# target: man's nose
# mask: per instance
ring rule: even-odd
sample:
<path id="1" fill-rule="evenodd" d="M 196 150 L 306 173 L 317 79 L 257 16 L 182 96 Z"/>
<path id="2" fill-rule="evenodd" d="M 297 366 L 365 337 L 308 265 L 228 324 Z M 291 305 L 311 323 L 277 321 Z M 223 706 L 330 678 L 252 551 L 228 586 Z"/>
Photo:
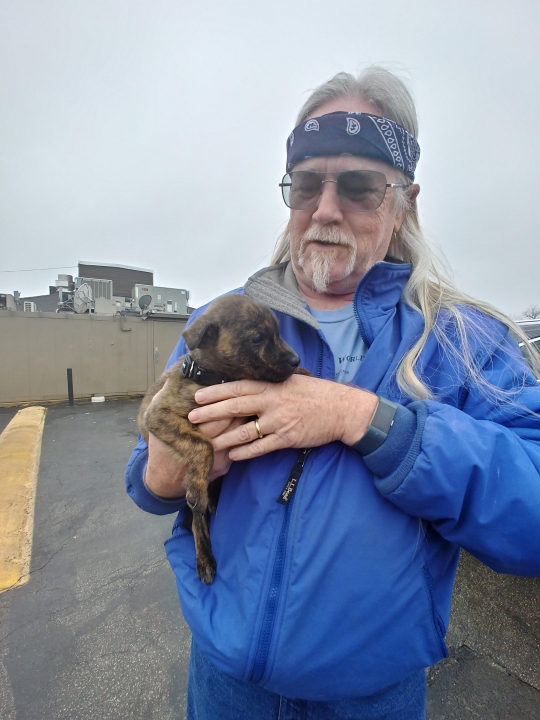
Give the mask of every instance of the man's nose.
<path id="1" fill-rule="evenodd" d="M 337 192 L 337 186 L 336 181 L 327 180 L 323 182 L 322 187 L 321 195 L 319 199 L 318 204 L 312 216 L 315 221 L 322 225 L 332 224 L 336 224 L 343 221 L 343 210 Z"/>

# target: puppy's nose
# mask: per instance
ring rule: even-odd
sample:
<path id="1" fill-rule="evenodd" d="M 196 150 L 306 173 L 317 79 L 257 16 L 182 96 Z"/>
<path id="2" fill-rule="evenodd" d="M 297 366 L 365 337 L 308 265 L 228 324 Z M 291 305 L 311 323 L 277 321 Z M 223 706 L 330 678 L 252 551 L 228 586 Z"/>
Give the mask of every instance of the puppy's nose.
<path id="1" fill-rule="evenodd" d="M 290 353 L 287 359 L 288 364 L 292 367 L 296 369 L 300 364 L 300 360 L 299 356 L 295 353 Z"/>

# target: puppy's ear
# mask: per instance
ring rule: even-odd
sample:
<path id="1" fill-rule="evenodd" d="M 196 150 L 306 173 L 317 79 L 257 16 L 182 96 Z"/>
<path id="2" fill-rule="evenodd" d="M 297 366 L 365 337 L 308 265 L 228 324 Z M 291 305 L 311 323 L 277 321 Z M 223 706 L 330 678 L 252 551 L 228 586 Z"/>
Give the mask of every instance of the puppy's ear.
<path id="1" fill-rule="evenodd" d="M 219 326 L 207 319 L 203 315 L 199 318 L 183 331 L 182 335 L 190 351 L 216 341 L 219 334 Z"/>

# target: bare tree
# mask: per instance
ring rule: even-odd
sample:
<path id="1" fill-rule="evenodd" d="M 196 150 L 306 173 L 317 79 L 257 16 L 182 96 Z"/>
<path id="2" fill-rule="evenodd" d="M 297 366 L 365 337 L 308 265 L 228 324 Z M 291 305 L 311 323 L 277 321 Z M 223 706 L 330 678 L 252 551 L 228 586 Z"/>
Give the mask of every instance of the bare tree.
<path id="1" fill-rule="evenodd" d="M 531 305 L 523 311 L 522 317 L 525 319 L 536 319 L 540 318 L 540 305 Z"/>

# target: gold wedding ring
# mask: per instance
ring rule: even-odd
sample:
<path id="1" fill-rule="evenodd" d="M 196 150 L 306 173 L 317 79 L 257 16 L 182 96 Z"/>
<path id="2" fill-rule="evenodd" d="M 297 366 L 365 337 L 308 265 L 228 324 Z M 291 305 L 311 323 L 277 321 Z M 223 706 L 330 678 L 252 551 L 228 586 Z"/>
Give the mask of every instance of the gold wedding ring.
<path id="1" fill-rule="evenodd" d="M 254 420 L 254 422 L 256 430 L 258 434 L 259 439 L 262 439 L 264 436 L 259 425 L 258 418 Z"/>

